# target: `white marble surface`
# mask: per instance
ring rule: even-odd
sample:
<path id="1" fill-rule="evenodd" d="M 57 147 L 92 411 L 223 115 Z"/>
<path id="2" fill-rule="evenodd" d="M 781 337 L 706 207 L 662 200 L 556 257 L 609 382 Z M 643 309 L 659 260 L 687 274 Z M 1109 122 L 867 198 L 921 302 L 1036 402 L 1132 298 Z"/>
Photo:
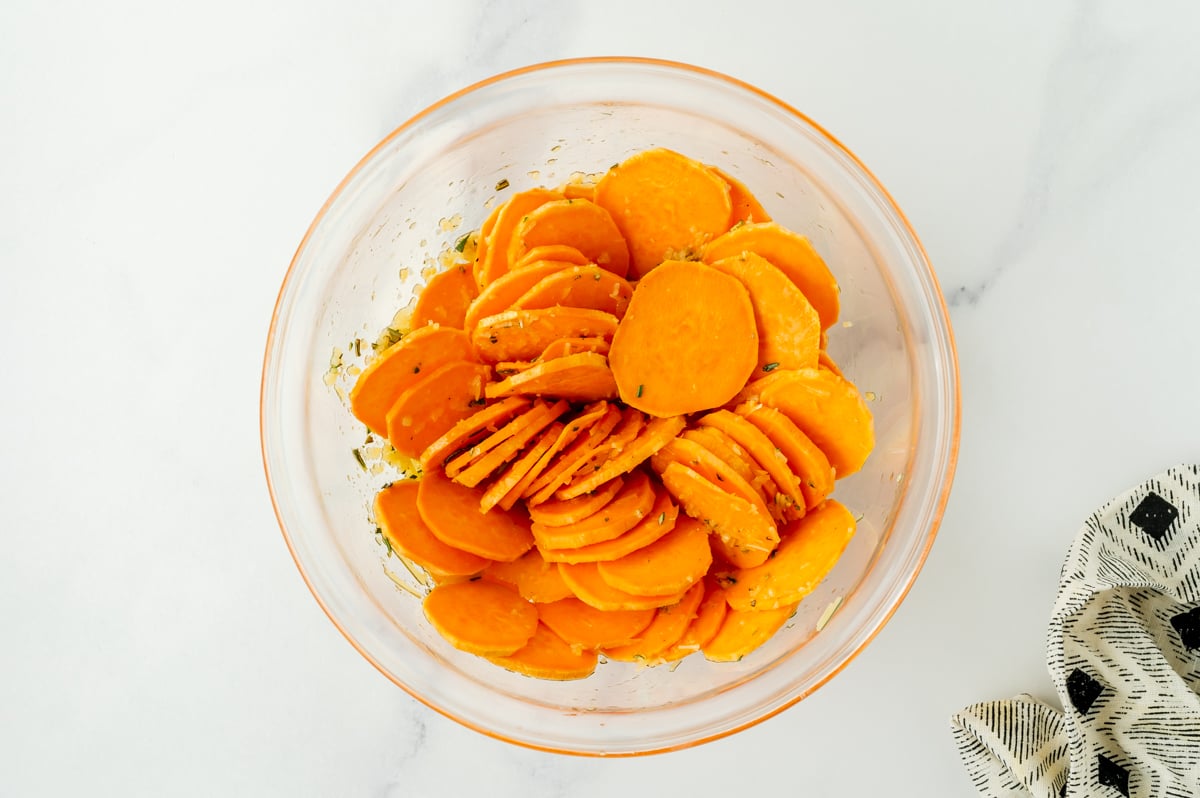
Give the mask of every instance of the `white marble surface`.
<path id="1" fill-rule="evenodd" d="M 1075 528 L 1093 506 L 1158 469 L 1200 456 L 1200 263 L 1195 252 L 1200 216 L 1200 6 L 1190 2 L 763 2 L 328 2 L 7 2 L 0 9 L 0 332 L 7 358 L 0 400 L 0 795 L 606 796 L 611 795 L 742 795 L 759 790 L 818 796 L 970 795 L 952 745 L 946 718 L 963 704 L 1025 690 L 1050 698 L 1042 642 L 1059 564 Z M 760 85 L 820 120 L 869 164 L 909 214 L 939 272 L 956 328 L 965 414 L 958 477 L 939 540 L 914 591 L 876 641 L 834 681 L 783 715 L 732 738 L 676 754 L 615 762 L 534 753 L 485 738 L 424 709 L 383 678 L 342 639 L 306 591 L 279 535 L 266 493 L 257 440 L 257 393 L 263 343 L 278 284 L 304 229 L 343 174 L 386 132 L 434 99 L 499 70 L 587 53 L 652 55 L 702 64 Z"/>

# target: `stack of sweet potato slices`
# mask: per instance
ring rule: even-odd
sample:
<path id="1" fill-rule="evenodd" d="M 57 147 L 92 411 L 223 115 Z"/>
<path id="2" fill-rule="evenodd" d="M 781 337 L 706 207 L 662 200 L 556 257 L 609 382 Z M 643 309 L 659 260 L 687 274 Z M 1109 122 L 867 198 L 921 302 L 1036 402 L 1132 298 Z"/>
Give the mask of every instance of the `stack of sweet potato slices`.
<path id="1" fill-rule="evenodd" d="M 451 644 L 520 673 L 547 679 L 584 678 L 594 670 L 599 657 L 652 664 L 673 661 L 697 651 L 713 661 L 738 660 L 770 638 L 833 567 L 855 530 L 854 517 L 830 496 L 837 479 L 858 471 L 873 447 L 872 419 L 863 399 L 825 351 L 826 331 L 839 316 L 838 285 L 808 240 L 774 223 L 748 189 L 728 174 L 668 150 L 642 151 L 609 170 L 597 184 L 522 191 L 494 210 L 474 239 L 475 258 L 436 274 L 418 298 L 412 329 L 362 371 L 349 397 L 353 415 L 421 466 L 421 477 L 386 486 L 375 498 L 374 517 L 395 551 L 430 574 L 435 584 L 423 603 L 428 620 Z"/>

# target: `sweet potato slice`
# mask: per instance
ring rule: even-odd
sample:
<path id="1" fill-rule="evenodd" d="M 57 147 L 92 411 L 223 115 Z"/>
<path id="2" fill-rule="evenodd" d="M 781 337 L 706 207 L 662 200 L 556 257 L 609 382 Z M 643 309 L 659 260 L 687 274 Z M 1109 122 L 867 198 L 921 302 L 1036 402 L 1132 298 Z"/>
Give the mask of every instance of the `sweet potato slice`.
<path id="1" fill-rule="evenodd" d="M 447 474 L 461 484 L 471 487 L 475 487 L 512 459 L 532 440 L 569 409 L 567 401 L 560 400 L 552 405 L 539 400 L 533 411 L 510 423 L 510 426 L 523 420 L 522 425 L 505 441 L 487 453 L 473 460 L 455 475 L 450 474 L 449 466 L 457 462 L 457 458 L 447 465 Z M 481 511 L 486 512 L 482 504 L 481 498 Z"/>
<path id="2" fill-rule="evenodd" d="M 486 406 L 456 424 L 421 453 L 419 460 L 423 469 L 442 467 L 444 459 L 465 447 L 476 438 L 488 431 L 494 432 L 530 406 L 531 400 L 525 397 L 508 397 L 500 401 Z"/>
<path id="3" fill-rule="evenodd" d="M 761 566 L 735 570 L 726 588 L 727 601 L 734 610 L 755 610 L 772 609 L 795 604 L 811 593 L 833 568 L 855 532 L 856 524 L 853 515 L 837 501 L 830 500 L 784 529 L 774 556 Z"/>
<path id="4" fill-rule="evenodd" d="M 818 356 L 818 367 L 830 371 L 840 377 L 845 378 L 843 373 L 840 367 L 833 359 L 823 347 Z"/>
<path id="5" fill-rule="evenodd" d="M 542 309 L 508 311 L 481 319 L 471 334 L 472 344 L 481 357 L 489 362 L 532 359 L 538 357 L 551 343 L 562 338 L 597 337 L 611 341 L 617 328 L 617 317 L 605 312 L 579 308 L 555 307 Z"/>
<path id="6" fill-rule="evenodd" d="M 610 406 L 605 402 L 599 402 L 584 409 L 575 418 L 568 420 L 548 450 L 541 455 L 530 469 L 505 496 L 500 502 L 500 506 L 510 509 L 553 462 L 555 457 L 573 443 L 579 436 L 588 434 L 590 429 L 607 416 Z"/>
<path id="7" fill-rule="evenodd" d="M 655 615 L 655 609 L 623 611 L 601 611 L 573 597 L 538 605 L 537 610 L 540 620 L 575 650 L 596 649 L 628 644 L 651 623 Z"/>
<path id="8" fill-rule="evenodd" d="M 840 305 L 837 283 L 829 269 L 807 239 L 773 222 L 738 225 L 703 248 L 703 259 L 709 263 L 748 252 L 752 252 L 764 258 L 782 271 L 800 290 L 818 313 L 822 329 L 827 329 L 837 320 Z"/>
<path id="9" fill-rule="evenodd" d="M 536 188 L 515 194 L 501 207 L 493 227 L 488 236 L 485 251 L 485 259 L 480 269 L 480 283 L 481 289 L 510 271 L 509 251 L 514 232 L 523 219 L 545 203 L 562 200 L 561 194 L 546 189 Z"/>
<path id="10" fill-rule="evenodd" d="M 574 595 L 570 589 L 562 579 L 561 574 L 555 564 L 546 562 L 536 548 L 532 548 L 519 558 L 510 562 L 493 562 L 483 572 L 483 578 L 503 582 L 516 588 L 520 595 L 528 601 L 542 603 L 557 601 Z"/>
<path id="11" fill-rule="evenodd" d="M 690 516 L 700 521 L 721 539 L 724 557 L 739 567 L 752 567 L 765 561 L 779 541 L 777 528 L 770 516 L 762 513 L 756 505 L 732 495 L 705 479 L 693 470 L 674 462 L 666 467 L 661 476 L 665 486 Z"/>
<path id="12" fill-rule="evenodd" d="M 384 351 L 360 373 L 349 395 L 351 412 L 376 434 L 387 435 L 387 412 L 403 392 L 437 368 L 452 362 L 474 360 L 474 355 L 468 337 L 463 331 L 447 327 L 428 326 L 409 332 L 398 342 Z"/>
<path id="13" fill-rule="evenodd" d="M 584 199 L 590 201 L 594 201 L 595 197 L 595 183 L 576 183 L 570 182 L 563 185 L 559 188 L 560 192 L 568 199 Z"/>
<path id="14" fill-rule="evenodd" d="M 649 626 L 631 644 L 607 648 L 604 652 L 609 659 L 620 661 L 651 663 L 658 654 L 677 642 L 682 636 L 696 616 L 698 607 L 704 595 L 704 584 L 699 582 L 688 589 L 681 600 L 676 604 L 659 608 Z"/>
<path id="15" fill-rule="evenodd" d="M 737 473 L 744 481 L 752 487 L 768 510 L 772 510 L 773 502 L 766 489 L 766 485 L 771 482 L 769 475 L 756 464 L 753 459 L 743 448 L 722 431 L 714 427 L 698 427 L 684 430 L 679 437 L 699 444 Z M 712 477 L 704 475 L 711 481 Z"/>
<path id="16" fill-rule="evenodd" d="M 667 416 L 691 413 L 721 406 L 734 397 L 754 371 L 758 358 L 759 341 L 753 307 L 745 287 L 735 278 L 709 266 L 692 262 L 666 261 L 639 282 L 623 319 L 613 338 L 608 358 L 623 402 L 652 415 Z"/>
<path id="17" fill-rule="evenodd" d="M 434 536 L 421 517 L 417 505 L 418 483 L 412 480 L 403 480 L 383 489 L 376 496 L 374 504 L 374 518 L 394 550 L 426 570 L 441 576 L 469 576 L 479 572 L 489 565 L 489 560 L 447 545 Z"/>
<path id="18" fill-rule="evenodd" d="M 657 541 L 625 557 L 596 564 L 600 575 L 612 587 L 630 594 L 656 596 L 674 593 L 689 588 L 700 580 L 708 570 L 712 561 L 707 528 L 695 519 L 687 518 L 677 523 L 672 531 Z"/>
<path id="19" fill-rule="evenodd" d="M 608 584 L 599 574 L 596 563 L 581 563 L 575 564 L 559 563 L 558 566 L 565 582 L 580 600 L 594 608 L 606 611 L 635 610 L 651 610 L 677 603 L 682 599 L 685 591 L 655 596 L 639 596 L 621 591 Z"/>
<path id="20" fill-rule="evenodd" d="M 690 468 L 711 482 L 738 497 L 758 506 L 762 513 L 769 514 L 769 510 L 762 495 L 734 469 L 706 448 L 692 440 L 681 436 L 672 440 L 651 458 L 651 467 L 657 473 L 661 474 L 668 464 L 674 462 Z"/>
<path id="21" fill-rule="evenodd" d="M 464 314 L 463 328 L 471 332 L 478 324 L 481 319 L 512 309 L 515 302 L 543 279 L 565 269 L 575 268 L 570 264 L 557 261 L 541 260 L 532 263 L 521 269 L 508 272 L 487 285 L 470 304 Z"/>
<path id="22" fill-rule="evenodd" d="M 786 500 L 787 506 L 796 508 L 802 513 L 806 503 L 799 484 L 799 478 L 793 473 L 783 452 L 778 449 L 773 442 L 756 427 L 745 419 L 729 411 L 719 410 L 708 414 L 698 420 L 701 426 L 711 426 L 721 430 L 745 449 L 759 466 L 767 472 L 781 493 L 780 499 Z"/>
<path id="23" fill-rule="evenodd" d="M 793 371 L 777 371 L 756 382 L 756 392 L 762 404 L 778 409 L 812 440 L 828 458 L 839 480 L 859 470 L 874 447 L 874 433 L 872 416 L 864 400 L 852 383 L 826 369 L 804 369 Z"/>
<path id="24" fill-rule="evenodd" d="M 487 262 L 488 242 L 494 229 L 497 218 L 506 205 L 502 204 L 495 207 L 485 220 L 480 229 L 476 242 L 475 258 L 472 264 L 472 274 L 476 283 L 476 294 L 488 284 L 484 277 L 483 270 Z"/>
<path id="25" fill-rule="evenodd" d="M 735 410 L 762 431 L 786 457 L 790 470 L 797 475 L 807 509 L 812 509 L 821 503 L 834 490 L 835 474 L 827 456 L 786 415 L 771 407 L 746 403 Z"/>
<path id="26" fill-rule="evenodd" d="M 603 338 L 574 337 L 559 339 L 546 346 L 538 360 L 543 362 L 584 352 L 590 352 L 607 356 L 611 344 Z"/>
<path id="27" fill-rule="evenodd" d="M 606 463 L 621 452 L 635 440 L 645 427 L 647 417 L 636 409 L 627 407 L 621 413 L 621 421 L 606 438 L 596 444 L 589 456 L 573 470 L 564 486 L 554 493 L 560 499 L 570 498 L 566 495 L 575 483 L 588 479 Z"/>
<path id="28" fill-rule="evenodd" d="M 482 492 L 457 484 L 437 471 L 427 471 L 419 481 L 418 508 L 422 518 L 436 537 L 448 545 L 493 560 L 506 562 L 517 559 L 532 547 L 534 542 L 529 522 L 523 514 L 516 511 L 502 511 L 494 508 L 487 513 L 479 513 L 478 508 Z"/>
<path id="29" fill-rule="evenodd" d="M 782 271 L 760 256 L 749 252 L 714 262 L 713 267 L 733 276 L 745 286 L 749 294 L 757 324 L 759 345 L 757 373 L 766 373 L 779 368 L 790 369 L 816 367 L 818 359 L 821 329 L 819 317 L 805 296 Z"/>
<path id="30" fill-rule="evenodd" d="M 565 428 L 561 422 L 555 422 L 543 431 L 537 434 L 534 443 L 508 468 L 491 484 L 487 488 L 480 500 L 480 512 L 486 512 L 503 501 L 535 466 L 538 461 L 553 445 Z"/>
<path id="31" fill-rule="evenodd" d="M 536 631 L 538 620 L 538 610 L 510 587 L 485 580 L 476 580 L 436 586 L 424 599 L 423 607 L 426 617 L 438 632 L 456 648 L 475 654 L 490 656 L 504 656 L 512 654 L 525 646 Z"/>
<path id="32" fill-rule="evenodd" d="M 643 277 L 665 260 L 684 257 L 729 228 L 732 209 L 728 184 L 701 163 L 667 149 L 652 149 L 635 154 L 607 172 L 596 186 L 595 202 L 609 212 L 628 244 L 631 258 L 631 273 L 638 278 Z"/>
<path id="33" fill-rule="evenodd" d="M 611 313 L 619 319 L 624 315 L 633 292 L 633 286 L 623 278 L 597 265 L 569 267 L 546 276 L 513 303 L 513 309 L 535 309 L 552 307 L 558 305 L 595 309 Z"/>
<path id="34" fill-rule="evenodd" d="M 581 481 L 572 481 L 568 488 L 554 493 L 559 499 L 568 499 L 590 492 L 614 477 L 632 471 L 662 448 L 682 430 L 686 422 L 682 415 L 666 418 L 654 418 L 649 421 L 641 433 L 618 453 L 603 463 L 594 471 Z"/>
<path id="35" fill-rule="evenodd" d="M 526 215 L 515 228 L 509 247 L 508 260 L 515 263 L 532 248 L 554 244 L 570 246 L 578 250 L 594 264 L 621 277 L 625 276 L 629 269 L 629 251 L 625 240 L 608 211 L 593 202 L 583 199 L 564 199 L 546 203 Z"/>
<path id="36" fill-rule="evenodd" d="M 635 526 L 650 513 L 655 501 L 655 493 L 651 481 L 644 472 L 638 471 L 629 477 L 619 493 L 596 513 L 576 523 L 565 526 L 547 526 L 534 522 L 532 526 L 532 532 L 539 548 L 543 550 L 575 548 L 613 539 Z"/>
<path id="37" fill-rule="evenodd" d="M 731 223 L 735 224 L 739 222 L 750 223 L 771 222 L 771 218 L 756 198 L 743 183 L 726 172 L 714 166 L 708 167 L 724 180 L 729 187 L 732 208 Z"/>
<path id="38" fill-rule="evenodd" d="M 522 269 L 539 261 L 555 261 L 578 266 L 588 265 L 590 261 L 586 256 L 574 247 L 562 244 L 552 244 L 532 248 L 523 254 L 519 261 L 512 265 L 512 270 Z"/>
<path id="39" fill-rule="evenodd" d="M 705 593 L 694 618 L 678 641 L 667 649 L 659 653 L 655 660 L 659 662 L 673 662 L 698 651 L 714 637 L 722 624 L 728 608 L 723 590 L 711 578 L 704 581 Z"/>
<path id="40" fill-rule="evenodd" d="M 491 662 L 513 672 L 541 679 L 562 681 L 586 678 L 593 673 L 598 661 L 598 655 L 594 650 L 584 649 L 576 650 L 544 624 L 539 623 L 532 637 L 519 651 L 507 656 L 488 656 Z"/>
<path id="41" fill-rule="evenodd" d="M 554 421 L 554 417 L 546 418 L 551 405 L 539 399 L 534 402 L 525 410 L 501 426 L 481 441 L 477 442 L 446 461 L 444 468 L 446 475 L 455 480 L 462 471 L 486 455 L 503 446 L 516 435 L 531 425 L 540 424 L 536 429 L 543 429 Z"/>
<path id="42" fill-rule="evenodd" d="M 701 648 L 706 659 L 716 662 L 729 662 L 738 661 L 759 647 L 777 632 L 794 613 L 797 605 L 793 604 L 774 609 L 759 611 L 742 611 L 729 608 L 716 635 Z"/>
<path id="43" fill-rule="evenodd" d="M 540 363 L 485 388 L 485 396 L 491 399 L 514 395 L 531 394 L 549 396 L 574 401 L 592 401 L 615 398 L 617 393 L 616 384 L 604 355 L 589 352 L 584 352 Z"/>
<path id="44" fill-rule="evenodd" d="M 434 370 L 400 394 L 386 414 L 386 424 L 388 440 L 398 453 L 415 458 L 460 421 L 474 414 L 483 399 L 484 386 L 489 378 L 489 368 L 471 361 L 459 361 L 446 364 Z"/>
<path id="45" fill-rule="evenodd" d="M 529 508 L 532 521 L 547 527 L 561 527 L 577 523 L 596 513 L 608 504 L 618 493 L 624 485 L 624 480 L 620 477 L 616 477 L 592 492 L 569 500 L 548 502 Z"/>
<path id="46" fill-rule="evenodd" d="M 610 561 L 629 555 L 653 543 L 673 530 L 678 520 L 679 510 L 665 490 L 659 490 L 654 504 L 649 515 L 631 529 L 614 539 L 581 547 L 565 549 L 547 549 L 542 551 L 544 559 L 548 562 L 578 563 Z"/>
<path id="47" fill-rule="evenodd" d="M 522 494 L 528 506 L 533 507 L 550 499 L 558 488 L 568 480 L 618 424 L 622 417 L 621 411 L 617 406 L 609 404 L 603 417 L 588 430 L 587 435 L 578 439 L 560 453 L 557 459 L 548 465 L 542 474 L 530 484 Z"/>
<path id="48" fill-rule="evenodd" d="M 431 324 L 437 324 L 459 329 L 463 329 L 467 308 L 478 293 L 478 287 L 468 266 L 464 264 L 455 264 L 435 275 L 425 286 L 419 296 L 412 315 L 411 325 L 415 329 Z"/>

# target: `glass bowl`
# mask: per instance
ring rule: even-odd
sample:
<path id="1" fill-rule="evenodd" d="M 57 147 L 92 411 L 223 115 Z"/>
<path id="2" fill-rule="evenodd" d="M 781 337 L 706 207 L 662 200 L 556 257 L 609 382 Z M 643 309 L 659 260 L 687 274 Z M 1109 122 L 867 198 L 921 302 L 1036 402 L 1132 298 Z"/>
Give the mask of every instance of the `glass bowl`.
<path id="1" fill-rule="evenodd" d="M 889 195 L 864 166 L 829 134 L 790 106 L 746 84 L 697 67 L 652 60 L 605 58 L 550 63 L 503 74 L 456 93 L 416 115 L 376 146 L 338 186 L 305 234 L 282 285 L 267 341 L 261 393 L 261 439 L 269 490 L 287 545 L 317 601 L 354 647 L 387 677 L 426 705 L 480 732 L 521 745 L 559 752 L 612 756 L 673 750 L 724 736 L 767 718 L 800 700 L 835 675 L 883 626 L 910 588 L 933 542 L 952 480 L 958 444 L 959 400 L 954 345 L 940 289 L 917 237 Z M 517 189 L 565 182 L 573 172 L 597 173 L 637 151 L 662 145 L 723 169 L 749 186 L 776 221 L 809 237 L 840 281 L 843 316 L 829 334 L 829 351 L 868 399 L 875 418 L 877 446 L 861 472 L 838 483 L 835 496 L 860 517 L 857 535 L 833 572 L 768 643 L 738 663 L 714 664 L 692 655 L 671 668 L 607 662 L 586 680 L 559 683 L 518 676 L 447 645 L 425 620 L 408 572 L 381 544 L 369 515 L 373 494 L 397 473 L 383 464 L 357 462 L 366 431 L 350 414 L 330 371 L 331 357 L 351 373 L 368 352 L 355 353 L 353 340 L 372 341 L 418 293 L 441 252 L 482 222 L 490 206 Z"/>

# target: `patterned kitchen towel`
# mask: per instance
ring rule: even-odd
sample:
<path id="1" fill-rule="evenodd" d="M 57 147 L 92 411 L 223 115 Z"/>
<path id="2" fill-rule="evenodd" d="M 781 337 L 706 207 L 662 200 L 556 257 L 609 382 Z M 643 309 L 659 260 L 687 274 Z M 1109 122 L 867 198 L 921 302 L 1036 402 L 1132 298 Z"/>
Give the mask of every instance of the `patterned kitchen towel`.
<path id="1" fill-rule="evenodd" d="M 1048 635 L 1048 666 L 1065 711 L 1060 711 L 1026 695 L 970 706 L 952 718 L 952 729 L 963 761 L 980 794 L 994 798 L 1085 798 L 1197 798 L 1200 794 L 1200 465 L 1174 467 L 1104 505 L 1088 519 L 1072 545 L 1063 568 Z"/>

